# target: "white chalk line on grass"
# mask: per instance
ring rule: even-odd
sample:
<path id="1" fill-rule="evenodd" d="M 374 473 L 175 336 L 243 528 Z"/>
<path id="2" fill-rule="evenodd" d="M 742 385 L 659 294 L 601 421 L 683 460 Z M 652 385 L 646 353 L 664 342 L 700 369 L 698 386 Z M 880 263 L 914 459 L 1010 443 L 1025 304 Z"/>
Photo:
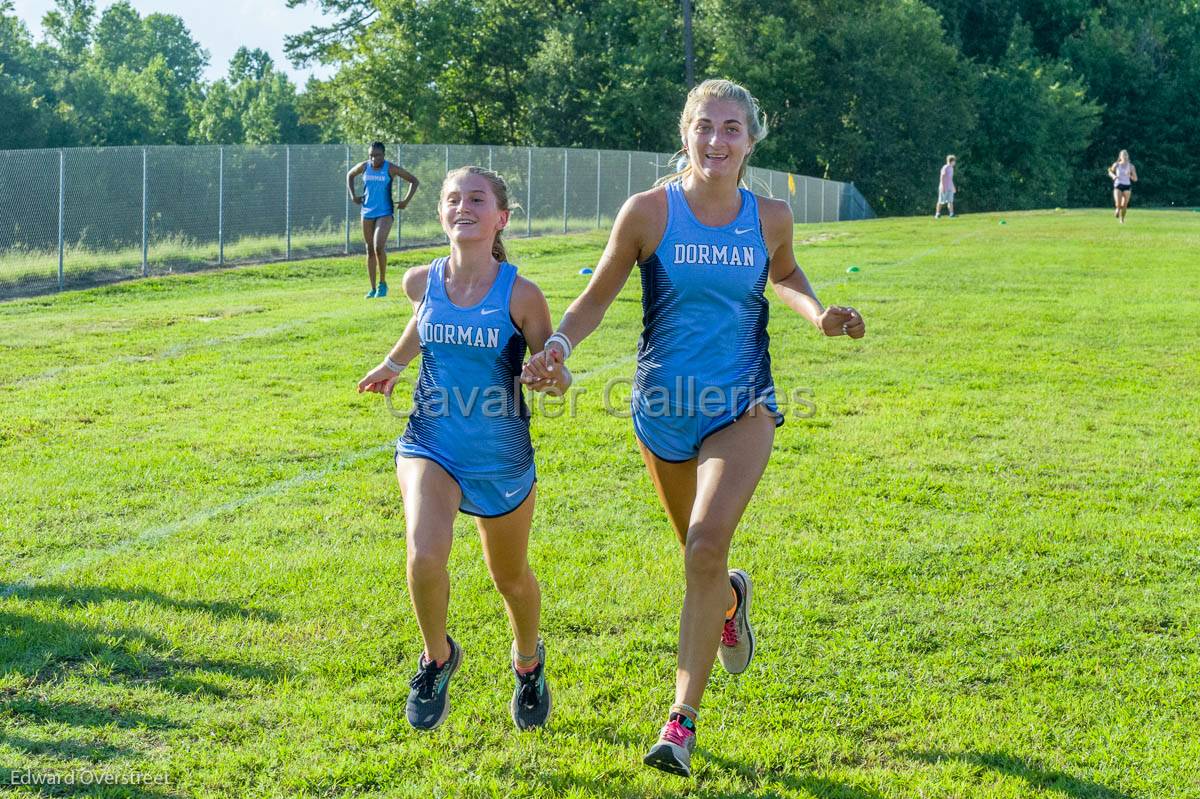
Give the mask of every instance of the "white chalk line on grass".
<path id="1" fill-rule="evenodd" d="M 152 355 L 123 355 L 97 362 L 84 362 L 67 366 L 54 367 L 37 374 L 17 378 L 0 384 L 10 386 L 50 379 L 66 372 L 75 372 L 81 368 L 100 369 L 124 363 L 151 363 L 176 357 L 193 351 L 267 337 L 292 330 L 313 322 L 340 318 L 341 315 L 322 314 L 293 320 L 269 327 L 258 328 L 229 336 L 210 338 L 198 341 L 174 345 Z"/>
<path id="2" fill-rule="evenodd" d="M 378 445 L 346 455 L 336 462 L 322 468 L 305 472 L 270 484 L 257 491 L 212 507 L 195 512 L 181 519 L 147 528 L 135 536 L 86 553 L 80 557 L 59 565 L 40 577 L 29 577 L 0 590 L 0 601 L 43 583 L 56 579 L 68 573 L 133 549 L 150 546 L 218 516 L 235 512 L 296 487 L 320 480 L 332 473 L 353 465 L 371 456 L 390 450 L 394 444 L 383 445 Z M 625 363 L 632 363 L 636 357 L 631 355 L 611 360 L 585 371 L 581 370 L 580 374 L 597 374 Z"/>
<path id="3" fill-rule="evenodd" d="M 150 545 L 223 514 L 234 512 L 295 487 L 316 481 L 332 473 L 392 447 L 390 443 L 369 448 L 343 457 L 335 463 L 321 469 L 309 471 L 271 484 L 256 492 L 192 514 L 183 519 L 149 528 L 134 537 L 88 553 L 79 558 L 60 565 L 40 578 L 27 578 L 0 591 L 0 599 L 6 599 L 41 582 L 51 580 L 77 569 L 136 547 Z M 157 360 L 172 357 L 194 349 L 262 337 L 286 330 L 315 319 L 337 317 L 324 315 L 248 332 L 229 337 L 170 348 L 152 359 Z M 980 233 L 976 231 L 961 236 L 950 242 L 932 247 L 907 258 L 881 264 L 878 268 L 903 266 L 915 262 Z M 636 355 L 625 355 L 579 371 L 579 377 L 598 375 L 621 365 L 635 362 Z M 814 284 L 814 288 L 825 288 L 845 282 L 845 278 Z M 149 360 L 133 356 L 123 356 L 108 363 Z"/>
<path id="4" fill-rule="evenodd" d="M 318 469 L 308 471 L 271 483 L 257 491 L 215 506 L 201 510 L 179 520 L 149 527 L 135 536 L 86 553 L 80 557 L 59 565 L 39 578 L 26 578 L 0 591 L 0 599 L 6 599 L 16 594 L 102 560 L 138 547 L 150 546 L 220 515 L 235 512 L 293 488 L 320 480 L 333 473 L 393 448 L 391 444 L 374 446 L 342 457 L 338 461 Z"/>
<path id="5" fill-rule="evenodd" d="M 100 369 L 122 363 L 139 363 L 154 362 L 174 357 L 191 351 L 268 336 L 287 331 L 311 322 L 340 318 L 343 314 L 329 314 L 325 313 L 291 320 L 276 325 L 258 328 L 224 337 L 215 337 L 193 342 L 172 346 L 154 355 L 122 355 L 96 362 L 83 362 L 66 366 L 54 367 L 37 374 L 20 377 L 5 381 L 0 381 L 0 386 L 15 385 L 53 378 L 67 371 L 75 371 L 81 368 L 91 368 Z M 313 289 L 288 295 L 293 296 L 306 295 L 323 291 L 325 289 Z"/>
<path id="6" fill-rule="evenodd" d="M 224 337 L 217 337 L 172 346 L 156 354 L 144 356 L 138 355 L 127 355 L 117 356 L 104 361 L 54 367 L 37 374 L 25 376 L 6 381 L 0 381 L 0 385 L 13 386 L 50 379 L 69 371 L 75 372 L 80 368 L 101 369 L 124 363 L 147 363 L 170 359 L 193 351 L 267 337 L 289 331 L 312 322 L 340 318 L 342 314 L 320 314 Z M 915 262 L 969 238 L 979 235 L 981 230 L 960 236 L 947 244 L 938 245 L 904 259 L 880 264 L 872 269 L 893 268 Z M 850 279 L 842 278 L 812 284 L 814 289 L 828 288 L 846 283 Z M 585 372 L 580 372 L 580 376 L 609 368 L 610 365 L 602 365 Z"/>

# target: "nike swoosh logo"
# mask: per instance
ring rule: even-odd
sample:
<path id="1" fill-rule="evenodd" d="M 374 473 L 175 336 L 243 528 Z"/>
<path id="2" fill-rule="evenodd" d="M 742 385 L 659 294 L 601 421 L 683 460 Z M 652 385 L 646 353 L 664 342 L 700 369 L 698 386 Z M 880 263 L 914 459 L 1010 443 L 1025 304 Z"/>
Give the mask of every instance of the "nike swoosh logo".
<path id="1" fill-rule="evenodd" d="M 511 492 L 505 492 L 505 496 L 506 498 L 510 498 L 514 495 L 520 492 L 521 489 L 517 489 Z"/>
<path id="2" fill-rule="evenodd" d="M 498 312 L 502 309 L 496 308 L 486 309 L 480 311 L 480 315 L 487 315 L 493 313 Z"/>
<path id="3" fill-rule="evenodd" d="M 737 235 L 742 235 L 753 230 L 753 228 L 746 228 L 744 229 L 738 228 L 733 232 Z"/>

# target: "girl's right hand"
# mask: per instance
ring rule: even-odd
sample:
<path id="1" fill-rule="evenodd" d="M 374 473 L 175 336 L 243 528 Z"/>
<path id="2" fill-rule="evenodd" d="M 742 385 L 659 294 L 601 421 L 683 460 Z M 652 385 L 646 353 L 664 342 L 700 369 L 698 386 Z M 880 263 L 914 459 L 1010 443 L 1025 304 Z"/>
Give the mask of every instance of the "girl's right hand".
<path id="1" fill-rule="evenodd" d="M 562 348 L 556 343 L 550 343 L 547 348 L 531 357 L 529 361 L 524 365 L 521 376 L 521 382 L 538 390 L 544 390 L 555 382 L 561 373 L 564 361 Z"/>
<path id="2" fill-rule="evenodd" d="M 362 205 L 365 200 L 365 196 L 353 196 L 352 199 L 353 203 L 357 205 Z"/>
<path id="3" fill-rule="evenodd" d="M 360 380 L 357 387 L 358 393 L 369 392 L 380 393 L 388 397 L 391 393 L 395 383 L 399 376 L 399 372 L 394 372 L 384 364 L 380 364 Z"/>

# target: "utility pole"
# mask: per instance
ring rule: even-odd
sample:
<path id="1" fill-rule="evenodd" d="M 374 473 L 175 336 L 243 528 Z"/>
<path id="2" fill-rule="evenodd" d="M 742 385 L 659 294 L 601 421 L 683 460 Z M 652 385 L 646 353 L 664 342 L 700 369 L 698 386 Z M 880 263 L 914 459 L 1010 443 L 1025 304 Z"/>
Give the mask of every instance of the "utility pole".
<path id="1" fill-rule="evenodd" d="M 686 84 L 689 90 L 695 85 L 694 70 L 694 59 L 692 29 L 692 0 L 681 0 L 683 13 L 685 69 Z"/>

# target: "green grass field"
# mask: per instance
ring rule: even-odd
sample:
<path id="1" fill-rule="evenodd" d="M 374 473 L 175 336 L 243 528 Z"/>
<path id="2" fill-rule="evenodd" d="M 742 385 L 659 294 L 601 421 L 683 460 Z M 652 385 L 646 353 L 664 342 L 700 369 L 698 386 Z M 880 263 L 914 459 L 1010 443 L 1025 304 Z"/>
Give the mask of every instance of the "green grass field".
<path id="1" fill-rule="evenodd" d="M 358 396 L 353 385 L 396 339 L 410 311 L 399 298 L 367 302 L 360 258 L 295 262 L 154 279 L 0 304 L 0 784 L 40 777 L 140 776 L 166 785 L 17 787 L 16 794 L 157 797 L 663 797 L 1009 798 L 1120 799 L 1200 796 L 1200 414 L 1200 214 L 1134 211 L 1123 228 L 1105 210 L 910 219 L 797 227 L 798 255 L 824 302 L 856 304 L 869 323 L 865 340 L 825 339 L 773 300 L 771 331 L 775 380 L 782 393 L 804 388 L 817 413 L 780 428 L 771 464 L 734 540 L 731 562 L 755 576 L 758 653 L 750 671 L 736 679 L 716 670 L 702 710 L 695 779 L 683 782 L 640 765 L 670 703 L 682 582 L 681 558 L 638 456 L 629 421 L 603 412 L 604 381 L 631 375 L 641 313 L 637 276 L 572 362 L 582 394 L 575 419 L 534 414 L 541 491 L 530 555 L 540 580 L 555 710 L 548 730 L 518 735 L 508 715 L 510 634 L 470 520 L 461 517 L 452 562 L 451 631 L 466 650 L 444 727 L 418 735 L 405 724 L 402 707 L 420 644 L 404 585 L 403 516 L 388 444 L 403 429 L 378 396 Z M 513 242 L 513 259 L 545 289 L 556 319 L 580 290 L 605 241 L 602 233 Z M 397 296 L 400 270 L 442 250 L 402 252 L 392 259 Z"/>
<path id="2" fill-rule="evenodd" d="M 64 248 L 64 285 L 69 291 L 142 275 L 142 252 L 141 247 L 103 250 L 81 245 L 71 245 Z M 0 252 L 0 300 L 58 290 L 58 251 L 30 251 L 18 248 Z M 219 263 L 219 243 L 215 240 L 197 242 L 177 235 L 153 240 L 147 250 L 147 274 L 159 276 L 174 272 L 192 271 L 214 267 Z M 224 256 L 226 264 L 285 260 L 287 239 L 281 234 L 270 236 L 243 236 L 224 245 Z M 345 227 L 328 226 L 321 229 L 293 230 L 291 237 L 293 258 L 340 252 L 345 245 Z M 416 222 L 403 219 L 399 231 L 394 225 L 388 241 L 389 251 L 445 240 L 443 230 L 437 221 Z M 519 213 L 513 224 L 514 234 L 539 236 L 563 233 L 562 217 L 542 217 L 529 222 Z M 590 231 L 596 227 L 597 218 L 572 216 L 567 221 L 570 232 Z M 360 221 L 355 217 L 350 232 L 350 253 L 364 253 Z M 612 221 L 610 216 L 602 220 L 605 225 Z"/>

